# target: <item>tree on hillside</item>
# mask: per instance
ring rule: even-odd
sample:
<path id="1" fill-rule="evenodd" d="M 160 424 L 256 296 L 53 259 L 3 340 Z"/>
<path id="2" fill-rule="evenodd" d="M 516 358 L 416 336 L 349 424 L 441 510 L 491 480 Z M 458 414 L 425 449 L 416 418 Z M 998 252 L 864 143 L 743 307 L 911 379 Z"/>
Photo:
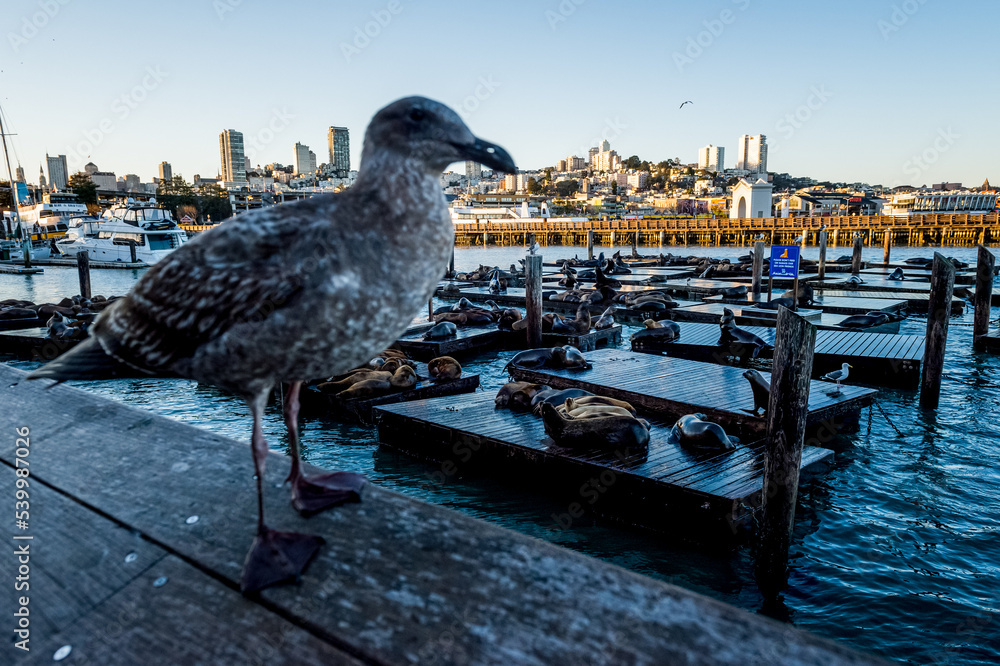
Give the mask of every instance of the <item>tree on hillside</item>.
<path id="1" fill-rule="evenodd" d="M 171 211 L 176 219 L 180 219 L 178 212 L 179 206 L 197 206 L 197 200 L 193 187 L 185 181 L 183 177 L 179 175 L 174 177 L 169 181 L 161 181 L 158 185 L 156 194 L 158 203 Z"/>
<path id="2" fill-rule="evenodd" d="M 202 217 L 207 221 L 209 220 L 215 224 L 232 216 L 232 207 L 230 202 L 228 193 L 218 185 L 213 184 L 204 186 L 200 189 L 200 193 L 198 197 L 198 210 Z"/>
<path id="3" fill-rule="evenodd" d="M 535 178 L 529 176 L 527 183 L 527 191 L 529 195 L 535 195 L 540 194 L 542 189 L 538 182 Z"/>
<path id="4" fill-rule="evenodd" d="M 76 194 L 82 203 L 95 205 L 98 203 L 97 190 L 97 185 L 91 180 L 90 176 L 83 172 L 77 172 L 70 177 L 68 181 L 68 189 Z"/>
<path id="5" fill-rule="evenodd" d="M 624 165 L 627 169 L 638 169 L 641 163 L 640 158 L 636 155 L 634 155 L 629 157 L 625 160 Z"/>
<path id="6" fill-rule="evenodd" d="M 13 203 L 12 192 L 9 181 L 0 181 L 0 209 L 9 210 L 13 208 Z"/>
<path id="7" fill-rule="evenodd" d="M 613 195 L 617 195 L 618 193 L 618 184 L 616 180 L 611 182 L 611 194 Z"/>
<path id="8" fill-rule="evenodd" d="M 579 190 L 580 186 L 578 181 L 574 179 L 557 182 L 555 188 L 558 196 L 563 197 L 571 197 Z"/>

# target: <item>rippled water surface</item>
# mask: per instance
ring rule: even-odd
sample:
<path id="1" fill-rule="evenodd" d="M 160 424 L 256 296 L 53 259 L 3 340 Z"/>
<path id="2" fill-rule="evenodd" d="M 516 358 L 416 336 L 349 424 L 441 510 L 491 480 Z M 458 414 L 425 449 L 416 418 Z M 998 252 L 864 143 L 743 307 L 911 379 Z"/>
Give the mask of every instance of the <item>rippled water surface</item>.
<path id="1" fill-rule="evenodd" d="M 812 632 L 885 657 L 911 663 L 1000 664 L 1000 476 L 997 463 L 1000 434 L 1000 358 L 971 353 L 971 307 L 965 315 L 951 319 L 941 406 L 935 413 L 919 410 L 916 391 L 881 390 L 878 400 L 888 417 L 876 410 L 862 414 L 860 431 L 839 436 L 829 446 L 837 452 L 830 471 L 811 478 L 800 490 L 792 552 L 790 584 L 782 607 L 766 611 Z M 377 445 L 374 429 L 313 417 L 302 424 L 304 454 L 313 464 L 362 472 L 376 483 L 691 589 L 754 612 L 762 612 L 762 599 L 753 580 L 751 546 L 725 548 L 619 528 L 596 519 L 584 518 L 568 530 L 556 529 L 551 515 L 566 510 L 559 500 L 498 479 L 457 478 L 440 485 L 428 482 L 436 468 Z M 85 390 L 245 441 L 249 438 L 250 418 L 241 401 L 189 381 L 122 380 L 80 384 Z M 77 293 L 75 268 L 48 267 L 42 275 L 27 277 L 0 274 L 0 298 L 25 298 L 39 303 Z M 507 266 L 523 255 L 521 248 L 458 248 L 455 258 L 459 271 L 485 263 Z M 468 371 L 481 373 L 482 390 L 492 392 L 505 382 L 500 370 L 511 353 L 489 354 L 465 365 Z M 124 294 L 141 271 L 95 270 L 92 275 L 94 293 Z M 270 406 L 264 429 L 274 448 L 285 448 L 284 430 L 278 405 Z M 731 248 L 664 248 L 664 252 L 736 258 L 746 250 Z M 586 248 L 544 247 L 546 259 L 586 254 Z M 914 316 L 902 324 L 901 333 L 924 334 L 926 319 Z M 895 248 L 893 259 L 931 255 L 928 249 Z M 972 263 L 976 252 L 967 248 L 947 248 L 944 253 Z M 866 250 L 865 259 L 881 259 L 881 248 Z M 834 258 L 850 249 L 831 249 L 827 256 Z M 803 256 L 814 259 L 818 250 L 807 247 Z M 35 367 L 31 362 L 10 361 L 19 368 Z"/>

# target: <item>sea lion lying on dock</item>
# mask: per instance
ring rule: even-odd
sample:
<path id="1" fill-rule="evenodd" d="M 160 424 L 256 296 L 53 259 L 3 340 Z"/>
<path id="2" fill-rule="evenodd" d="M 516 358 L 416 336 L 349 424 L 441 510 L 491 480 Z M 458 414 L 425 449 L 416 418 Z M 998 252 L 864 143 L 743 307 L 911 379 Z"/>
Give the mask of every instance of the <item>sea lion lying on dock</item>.
<path id="1" fill-rule="evenodd" d="M 528 382 L 508 382 L 500 389 L 495 397 L 495 408 L 506 408 L 508 405 L 512 394 L 532 384 Z"/>
<path id="2" fill-rule="evenodd" d="M 677 421 L 671 430 L 668 440 L 679 445 L 700 448 L 708 448 L 730 450 L 735 449 L 739 442 L 737 438 L 728 436 L 724 429 L 716 423 L 705 421 L 705 414 L 696 413 L 683 416 Z"/>
<path id="3" fill-rule="evenodd" d="M 903 269 L 900 267 L 898 267 L 892 271 L 886 279 L 896 281 L 901 281 L 905 280 Z"/>
<path id="4" fill-rule="evenodd" d="M 853 315 L 841 320 L 838 326 L 857 329 L 869 328 L 887 323 L 902 321 L 906 317 L 898 314 L 881 311 L 870 311 L 862 315 Z"/>
<path id="5" fill-rule="evenodd" d="M 754 403 L 754 408 L 752 411 L 748 410 L 742 410 L 757 416 L 759 410 L 767 411 L 769 402 L 770 390 L 770 385 L 757 370 L 750 369 L 744 372 L 742 376 L 750 382 Z"/>
<path id="6" fill-rule="evenodd" d="M 436 382 L 447 381 L 460 378 L 462 373 L 462 368 L 458 361 L 449 356 L 441 356 L 430 360 L 427 365 L 429 374 L 432 380 Z"/>
<path id="7" fill-rule="evenodd" d="M 557 409 L 571 416 L 575 416 L 574 412 L 581 409 L 608 408 L 620 409 L 632 416 L 636 416 L 636 409 L 628 402 L 604 396 L 592 395 L 575 397 L 567 397 L 561 406 L 557 406 Z"/>
<path id="8" fill-rule="evenodd" d="M 634 342 L 638 340 L 645 340 L 659 342 L 672 342 L 680 338 L 680 328 L 678 324 L 670 320 L 664 320 L 656 321 L 648 319 L 643 322 L 646 328 L 633 334 L 630 339 Z"/>
<path id="9" fill-rule="evenodd" d="M 423 339 L 428 340 L 436 340 L 456 336 L 458 331 L 456 324 L 448 321 L 441 321 L 424 333 Z"/>
<path id="10" fill-rule="evenodd" d="M 591 315 L 587 305 L 582 303 L 578 308 L 574 319 L 559 318 L 553 321 L 551 328 L 552 333 L 567 335 L 582 335 L 589 332 L 591 325 Z"/>
<path id="11" fill-rule="evenodd" d="M 612 304 L 607 308 L 593 324 L 592 327 L 595 330 L 604 330 L 612 327 L 615 325 L 614 314 L 617 308 Z"/>
<path id="12" fill-rule="evenodd" d="M 717 344 L 727 356 L 738 356 L 741 362 L 745 363 L 751 358 L 757 358 L 761 351 L 769 345 L 754 334 L 739 328 L 735 325 L 732 311 L 725 307 L 723 320 L 720 326 L 720 338 Z"/>
<path id="13" fill-rule="evenodd" d="M 791 309 L 795 304 L 794 298 L 789 297 L 779 297 L 767 302 L 756 304 L 754 307 L 761 309 L 776 310 L 783 306 Z"/>
<path id="14" fill-rule="evenodd" d="M 551 390 L 549 386 L 544 384 L 528 383 L 526 385 L 512 391 L 509 396 L 506 407 L 515 411 L 531 411 L 534 398 L 540 393 Z"/>
<path id="15" fill-rule="evenodd" d="M 515 308 L 503 309 L 499 316 L 497 322 L 497 328 L 502 331 L 513 331 L 515 324 L 523 319 L 523 316 L 520 310 Z"/>
<path id="16" fill-rule="evenodd" d="M 541 403 L 548 403 L 557 407 L 564 404 L 567 399 L 572 398 L 579 398 L 595 395 L 585 390 L 576 388 L 564 389 L 553 389 L 549 389 L 536 393 L 531 402 L 532 411 L 536 415 L 541 416 Z"/>
<path id="17" fill-rule="evenodd" d="M 587 448 L 592 447 L 609 448 L 648 447 L 650 425 L 643 420 L 632 416 L 619 414 L 601 415 L 596 411 L 591 411 L 589 417 L 571 418 L 561 413 L 550 403 L 546 402 L 541 404 L 541 413 L 546 434 L 558 445 L 569 448 Z"/>
<path id="18" fill-rule="evenodd" d="M 532 349 L 520 352 L 503 368 L 505 373 L 511 365 L 526 369 L 535 369 L 545 367 L 553 369 L 588 369 L 592 367 L 579 350 L 569 344 L 560 347 Z"/>
<path id="19" fill-rule="evenodd" d="M 414 387 L 419 379 L 414 369 L 406 364 L 397 368 L 395 372 L 391 373 L 383 371 L 357 371 L 339 380 L 320 383 L 316 388 L 322 392 L 335 394 L 340 398 L 350 399 L 355 398 L 367 399 Z"/>
<path id="20" fill-rule="evenodd" d="M 798 287 L 798 306 L 807 306 L 813 304 L 815 294 L 812 286 L 806 283 L 800 283 Z M 790 289 L 782 294 L 781 298 L 786 298 L 790 299 L 795 298 L 796 294 Z"/>

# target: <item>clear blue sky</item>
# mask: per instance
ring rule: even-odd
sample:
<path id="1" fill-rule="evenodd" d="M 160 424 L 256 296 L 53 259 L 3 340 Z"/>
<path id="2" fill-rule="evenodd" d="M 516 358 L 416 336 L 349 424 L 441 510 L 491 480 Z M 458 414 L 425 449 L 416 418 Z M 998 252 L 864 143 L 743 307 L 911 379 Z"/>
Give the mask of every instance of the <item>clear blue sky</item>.
<path id="1" fill-rule="evenodd" d="M 252 164 L 292 163 L 294 142 L 306 143 L 326 162 L 326 127 L 341 124 L 351 129 L 352 163 L 356 168 L 366 121 L 385 103 L 407 94 L 423 94 L 462 109 L 473 132 L 507 147 L 522 168 L 541 168 L 593 144 L 604 133 L 618 153 L 655 161 L 676 157 L 693 163 L 700 147 L 710 143 L 726 147 L 726 165 L 734 165 L 738 135 L 765 133 L 771 145 L 769 170 L 828 179 L 896 185 L 954 181 L 978 185 L 986 176 L 1000 182 L 1000 136 L 992 126 L 998 102 L 996 29 L 1000 8 L 995 0 L 938 0 L 806 2 L 786 0 L 714 0 L 699 2 L 564 0 L 476 2 L 465 0 L 264 3 L 253 0 L 184 0 L 168 3 L 103 0 L 6 0 L 0 49 L 0 98 L 13 131 L 17 157 L 33 182 L 46 152 L 69 154 L 71 172 L 93 160 L 101 169 L 153 178 L 159 161 L 169 160 L 176 174 L 214 176 L 219 169 L 218 132 L 236 128 L 258 145 Z M 375 37 L 356 38 L 366 27 Z"/>

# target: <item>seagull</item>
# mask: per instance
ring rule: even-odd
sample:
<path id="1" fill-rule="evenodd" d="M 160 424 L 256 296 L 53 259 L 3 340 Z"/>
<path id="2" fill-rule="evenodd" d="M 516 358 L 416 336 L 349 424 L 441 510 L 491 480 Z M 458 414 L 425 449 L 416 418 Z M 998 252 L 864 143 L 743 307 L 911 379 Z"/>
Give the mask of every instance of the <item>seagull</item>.
<path id="1" fill-rule="evenodd" d="M 534 242 L 527 250 L 527 255 L 534 255 L 542 248 L 538 242 Z"/>
<path id="2" fill-rule="evenodd" d="M 682 103 L 679 108 L 683 108 L 685 105 L 689 104 L 693 104 L 693 102 L 689 100 Z"/>
<path id="3" fill-rule="evenodd" d="M 846 363 L 842 363 L 841 369 L 833 371 L 822 376 L 821 379 L 831 381 L 835 381 L 837 386 L 837 393 L 841 392 L 841 381 L 846 380 L 849 375 L 849 370 L 853 367 Z"/>
<path id="4" fill-rule="evenodd" d="M 802 242 L 804 237 L 803 235 L 799 235 L 793 240 L 793 244 L 798 244 Z"/>
<path id="5" fill-rule="evenodd" d="M 200 234 L 152 266 L 127 295 L 103 311 L 83 343 L 28 376 L 63 381 L 133 376 L 189 378 L 227 390 L 246 401 L 253 418 L 251 445 L 258 497 L 258 529 L 240 580 L 244 594 L 298 579 L 322 543 L 321 537 L 273 530 L 265 525 L 261 492 L 268 447 L 260 424 L 271 390 L 280 383 L 290 384 L 283 407 L 292 460 L 290 480 L 293 506 L 306 516 L 347 501 L 358 501 L 366 479 L 349 471 L 303 476 L 298 457 L 298 398 L 303 381 L 339 375 L 366 362 L 396 339 L 433 293 L 454 246 L 454 230 L 438 180 L 451 162 L 473 160 L 500 172 L 517 173 L 513 160 L 503 148 L 476 138 L 453 109 L 424 97 L 407 97 L 390 104 L 374 115 L 365 135 L 360 171 L 352 188 L 248 213 Z M 400 258 L 405 258 L 406 270 L 399 269 Z"/>

